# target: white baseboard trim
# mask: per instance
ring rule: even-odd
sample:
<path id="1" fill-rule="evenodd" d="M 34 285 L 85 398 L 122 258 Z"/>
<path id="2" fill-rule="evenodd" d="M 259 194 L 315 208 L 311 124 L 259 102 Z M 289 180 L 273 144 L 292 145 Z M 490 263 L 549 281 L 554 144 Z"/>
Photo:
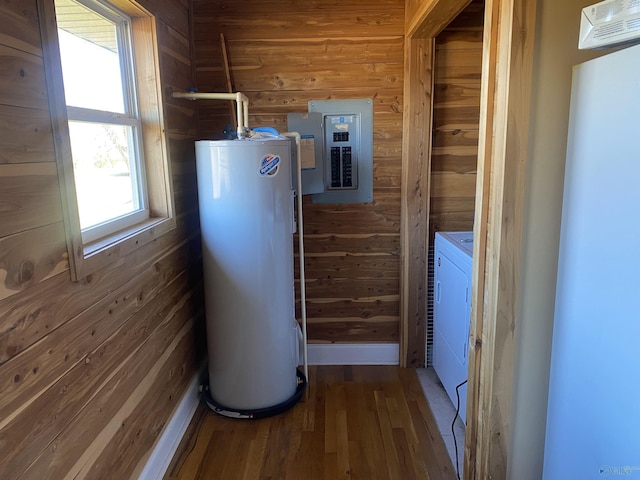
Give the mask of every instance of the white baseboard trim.
<path id="1" fill-rule="evenodd" d="M 307 348 L 308 362 L 311 365 L 399 365 L 399 344 L 395 343 L 382 343 L 380 344 L 309 344 Z"/>
<path id="2" fill-rule="evenodd" d="M 200 401 L 199 388 L 203 377 L 202 370 L 200 368 L 193 378 L 175 411 L 172 417 L 167 424 L 155 446 L 144 468 L 138 478 L 138 480 L 162 480 L 165 474 L 198 406 Z"/>

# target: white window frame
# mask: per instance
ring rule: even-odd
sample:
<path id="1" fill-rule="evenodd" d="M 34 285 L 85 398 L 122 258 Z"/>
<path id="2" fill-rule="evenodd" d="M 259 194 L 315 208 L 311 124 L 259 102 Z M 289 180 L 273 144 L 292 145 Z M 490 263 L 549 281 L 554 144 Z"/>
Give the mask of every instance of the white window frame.
<path id="1" fill-rule="evenodd" d="M 141 125 L 139 114 L 130 25 L 132 21 L 130 17 L 117 9 L 98 0 L 73 0 L 115 24 L 123 97 L 125 114 L 67 105 L 67 116 L 69 122 L 74 122 L 96 123 L 131 127 L 133 133 L 129 143 L 130 169 L 134 195 L 138 209 L 131 213 L 111 218 L 99 224 L 82 229 L 82 239 L 84 243 L 93 242 L 143 221 L 149 218 L 146 179 L 141 134 Z"/>
<path id="2" fill-rule="evenodd" d="M 135 119 L 130 115 L 66 106 L 64 91 L 54 0 L 37 0 L 43 44 L 43 54 L 58 171 L 69 256 L 71 280 L 78 281 L 143 246 L 158 239 L 176 227 L 170 165 L 166 143 L 156 24 L 154 16 L 133 0 L 99 1 L 101 5 L 127 18 L 131 41 L 127 48 L 131 55 L 130 73 L 126 73 L 136 85 L 139 96 L 135 100 Z M 81 231 L 69 133 L 69 121 L 83 121 L 129 125 L 134 124 L 134 130 L 139 139 L 140 174 L 146 181 L 147 190 L 143 192 L 147 200 L 143 214 L 136 216 L 137 212 L 119 217 L 117 221 L 105 222 L 105 228 L 101 225 Z M 95 5 L 94 0 L 76 0 L 83 4 Z M 110 122 L 104 122 L 105 114 Z"/>

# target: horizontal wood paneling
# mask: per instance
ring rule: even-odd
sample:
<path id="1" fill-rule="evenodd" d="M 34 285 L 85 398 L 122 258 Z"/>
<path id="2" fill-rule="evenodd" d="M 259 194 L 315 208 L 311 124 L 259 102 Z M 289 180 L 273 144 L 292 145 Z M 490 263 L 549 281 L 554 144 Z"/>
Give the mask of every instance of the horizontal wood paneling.
<path id="1" fill-rule="evenodd" d="M 342 8 L 331 10 L 315 10 L 306 3 L 300 3 L 288 10 L 282 9 L 276 2 L 272 2 L 274 9 L 263 11 L 253 8 L 254 3 L 245 4 L 241 12 L 235 10 L 212 14 L 200 9 L 201 0 L 195 1 L 196 14 L 194 18 L 194 37 L 196 42 L 217 41 L 218 37 L 212 34 L 211 25 L 215 23 L 219 30 L 232 40 L 259 40 L 265 38 L 291 38 L 374 37 L 403 36 L 404 7 L 399 1 L 394 8 L 382 8 L 375 2 L 366 2 L 348 9 Z"/>
<path id="2" fill-rule="evenodd" d="M 249 126 L 269 126 L 287 132 L 287 112 L 307 112 L 309 100 L 368 98 L 373 99 L 374 119 L 373 157 L 374 163 L 374 200 L 371 204 L 317 205 L 305 198 L 304 217 L 308 313 L 311 341 L 362 342 L 395 342 L 398 338 L 400 191 L 402 145 L 404 1 L 398 0 L 303 2 L 267 0 L 244 3 L 241 14 L 231 3 L 194 0 L 194 44 L 197 86 L 200 91 L 227 91 L 218 34 L 224 33 L 233 89 L 247 93 L 250 102 Z M 231 122 L 226 102 L 200 102 L 199 107 L 201 137 L 221 138 L 223 129 Z"/>
<path id="3" fill-rule="evenodd" d="M 78 282 L 69 282 L 68 273 L 59 274 L 46 281 L 35 284 L 19 295 L 13 295 L 0 302 L 0 316 L 3 320 L 0 332 L 0 365 L 5 363 L 13 357 L 56 330 L 70 319 L 80 315 L 110 293 L 114 303 L 118 300 L 118 288 L 134 277 L 141 285 L 147 284 L 147 288 L 141 290 L 142 297 L 138 298 L 137 302 L 143 301 L 169 278 L 172 270 L 192 263 L 191 258 L 199 256 L 200 246 L 197 240 L 197 234 L 191 233 L 195 238 L 187 244 L 187 248 L 178 248 L 181 242 L 176 239 L 188 234 L 182 227 L 185 218 L 180 218 L 174 234 L 165 235 L 156 245 L 146 245 L 124 257 L 114 266 L 108 266 Z"/>
<path id="4" fill-rule="evenodd" d="M 308 335 L 311 343 L 357 343 L 361 342 L 370 343 L 378 343 L 398 342 L 399 338 L 399 323 L 397 318 L 392 318 L 378 322 L 374 322 L 357 318 L 345 318 L 337 321 L 327 322 L 326 321 L 318 322 L 311 320 L 307 328 Z"/>
<path id="5" fill-rule="evenodd" d="M 307 315 L 316 323 L 327 323 L 332 319 L 338 319 L 341 321 L 346 318 L 357 318 L 369 320 L 383 318 L 387 321 L 398 317 L 399 313 L 398 295 L 374 297 L 352 300 L 338 300 L 324 301 L 321 299 L 315 299 L 312 301 L 308 301 L 307 310 Z M 300 307 L 298 303 L 296 313 L 300 315 Z"/>
<path id="6" fill-rule="evenodd" d="M 59 191 L 56 164 L 52 162 L 31 164 L 0 164 L 0 190 L 3 194 L 0 198 L 0 237 L 11 235 L 36 227 L 62 221 Z"/>
<path id="7" fill-rule="evenodd" d="M 463 147 L 470 147 L 477 148 L 478 138 L 478 130 L 468 130 L 456 129 L 452 130 L 440 129 L 435 131 L 433 137 L 433 148 L 458 146 Z"/>
<path id="8" fill-rule="evenodd" d="M 174 36 L 170 34 L 170 27 L 159 22 L 157 23 L 166 29 L 166 33 L 158 37 L 165 38 L 178 49 L 176 50 L 165 48 L 160 51 L 160 63 L 164 71 L 168 72 L 163 80 L 168 85 L 174 86 L 183 84 L 186 82 L 191 82 L 192 78 L 190 66 L 188 62 L 189 58 L 184 56 L 189 54 L 188 49 L 185 49 L 183 44 L 175 41 Z M 167 96 L 166 103 L 174 103 L 178 101 L 170 96 Z M 191 102 L 192 106 L 193 109 L 193 102 Z"/>
<path id="9" fill-rule="evenodd" d="M 475 187 L 475 173 L 465 174 L 459 174 L 455 172 L 434 172 L 431 177 L 432 197 L 459 197 L 470 196 L 468 194 L 469 190 L 473 190 Z"/>
<path id="10" fill-rule="evenodd" d="M 482 17 L 480 18 L 474 29 L 468 30 L 463 30 L 460 28 L 454 28 L 455 22 L 446 29 L 441 32 L 438 36 L 438 41 L 436 48 L 439 52 L 440 50 L 463 49 L 477 49 L 479 45 L 481 45 L 483 38 L 483 30 L 476 28 L 483 23 Z M 476 9 L 480 7 L 478 4 L 469 5 L 468 9 L 471 8 Z M 465 15 L 468 15 L 464 12 L 461 12 Z M 462 18 L 459 14 L 458 18 Z"/>
<path id="11" fill-rule="evenodd" d="M 434 116 L 433 120 L 434 128 L 438 130 L 473 130 L 477 131 L 477 120 L 479 107 L 472 105 L 440 105 L 434 109 Z"/>
<path id="12" fill-rule="evenodd" d="M 144 439 L 155 438 L 166 421 L 162 409 L 153 409 L 153 403 L 160 398 L 166 403 L 172 403 L 185 387 L 185 379 L 194 368 L 193 327 L 192 322 L 182 323 L 157 316 L 158 326 L 143 343 L 147 348 L 139 348 L 131 353 L 130 362 L 114 365 L 114 370 L 104 383 L 101 389 L 87 394 L 80 414 L 70 419 L 54 440 L 55 444 L 66 447 L 72 454 L 61 455 L 58 449 L 45 449 L 22 478 L 59 478 L 67 472 L 83 474 L 93 466 L 92 476 L 86 478 L 111 478 L 116 466 L 131 473 L 137 465 L 129 463 L 132 458 L 139 461 L 138 446 L 131 442 L 126 454 L 122 451 L 117 454 L 107 451 L 101 452 L 102 444 L 112 445 L 117 437 L 140 435 L 144 429 Z M 170 296 L 169 300 L 177 302 L 166 313 L 184 318 L 185 303 L 190 301 L 188 296 L 180 298 Z M 157 378 L 163 369 L 169 372 L 177 367 L 175 371 L 161 378 Z M 86 367 L 80 366 L 78 374 L 87 377 Z M 158 352 L 156 356 L 151 356 L 145 351 L 150 347 Z M 140 415 L 145 409 L 157 417 L 151 419 L 147 415 Z M 112 337 L 112 342 L 121 339 L 123 334 Z M 117 399 L 122 396 L 127 399 L 123 404 Z M 148 450 L 150 445 L 146 444 L 143 450 Z M 119 478 L 129 478 L 128 474 Z M 125 455 L 129 461 L 124 463 Z"/>
<path id="13" fill-rule="evenodd" d="M 1 418 L 11 418 L 11 413 L 34 400 L 43 387 L 41 380 L 55 381 L 66 373 L 73 365 L 99 346 L 115 332 L 129 321 L 149 303 L 153 303 L 156 296 L 174 276 L 170 276 L 164 283 L 155 278 L 145 281 L 134 277 L 119 288 L 68 321 L 0 367 L 0 376 L 3 380 L 0 389 L 3 401 L 0 411 Z"/>
<path id="14" fill-rule="evenodd" d="M 301 105 L 307 105 L 310 100 L 331 100 L 347 98 L 347 92 L 321 92 L 310 90 L 287 90 L 283 91 L 275 90 L 246 92 L 250 105 L 250 114 L 254 111 L 265 111 L 284 114 L 294 112 L 299 112 Z M 372 98 L 375 110 L 379 114 L 373 119 L 376 123 L 375 136 L 383 134 L 378 129 L 379 124 L 389 130 L 389 126 L 384 123 L 382 116 L 389 112 L 391 120 L 397 119 L 397 114 L 402 112 L 402 97 L 397 95 L 394 91 L 381 90 L 377 88 L 367 88 L 363 86 L 359 91 L 362 98 Z M 227 107 L 223 102 L 204 102 L 199 105 L 199 112 L 203 117 L 228 112 Z M 393 134 L 400 134 L 399 130 Z"/>
<path id="15" fill-rule="evenodd" d="M 364 88 L 397 88 L 402 85 L 403 73 L 402 64 L 392 63 L 390 64 L 353 64 L 348 69 L 342 68 L 338 65 L 307 66 L 299 69 L 287 71 L 277 65 L 267 64 L 261 66 L 238 68 L 233 67 L 233 82 L 236 89 L 245 92 L 271 90 L 328 90 L 338 88 L 344 89 L 346 85 L 360 85 Z M 202 90 L 218 87 L 219 77 L 218 71 L 203 71 L 198 68 L 198 84 Z"/>
<path id="16" fill-rule="evenodd" d="M 453 42 L 456 37 L 450 36 L 437 39 L 436 44 L 436 55 L 440 54 L 436 61 L 437 68 L 443 71 L 451 67 L 471 67 L 480 68 L 482 61 L 482 48 L 478 45 L 472 45 L 470 41 L 468 48 L 448 48 L 446 44 L 439 48 L 439 45 L 444 44 L 446 38 L 446 41 Z"/>
<path id="17" fill-rule="evenodd" d="M 401 48 L 403 43 L 403 36 L 393 37 L 369 38 L 303 38 L 294 40 L 297 46 L 296 50 L 287 54 L 287 61 L 292 65 L 304 65 L 311 66 L 362 63 L 382 63 L 397 62 L 397 58 L 389 58 L 387 48 Z M 259 41 L 253 40 L 233 41 L 227 43 L 228 57 L 233 60 L 233 67 L 255 67 L 264 64 L 278 64 L 281 60 L 282 51 L 290 51 L 292 40 L 278 39 L 273 40 L 265 39 Z M 204 71 L 217 71 L 222 63 L 220 47 L 209 42 L 197 42 L 195 48 L 196 55 L 200 59 L 196 65 Z"/>
<path id="18" fill-rule="evenodd" d="M 401 185 L 399 176 L 401 175 L 401 160 L 399 159 L 391 163 L 374 165 L 374 181 L 379 188 L 399 189 Z"/>
<path id="19" fill-rule="evenodd" d="M 39 24 L 36 3 L 32 1 L 16 0 L 4 0 L 0 5 L 0 16 L 3 20 L 0 32 L 0 44 L 14 48 L 29 53 L 36 55 L 42 55 Z"/>
<path id="20" fill-rule="evenodd" d="M 78 282 L 70 281 L 61 204 L 67 193 L 60 191 L 46 83 L 62 79 L 45 79 L 39 23 L 54 20 L 39 17 L 38 3 L 52 0 L 5 0 L 0 6 L 0 147 L 0 399 L 0 459 L 2 480 L 54 478 L 135 478 L 162 429 L 204 357 L 200 245 L 193 142 L 197 128 L 196 104 L 178 104 L 169 95 L 175 84 L 194 84 L 190 42 L 189 0 L 140 1 L 141 6 L 156 15 L 156 20 L 165 125 L 169 131 L 167 144 L 175 188 L 176 228 L 141 247 L 126 241 L 90 275 Z M 128 0 L 116 0 L 124 8 Z"/>
<path id="21" fill-rule="evenodd" d="M 477 155 L 477 147 L 470 146 L 466 147 L 457 146 L 453 147 L 441 147 L 434 149 L 433 153 L 432 162 L 433 168 L 441 172 L 464 174 L 472 173 L 476 173 Z"/>
<path id="22" fill-rule="evenodd" d="M 50 118 L 47 111 L 27 108 L 0 105 L 0 130 L 2 134 L 0 138 L 0 164 L 9 163 L 32 163 L 51 162 L 55 161 Z"/>
<path id="23" fill-rule="evenodd" d="M 464 106 L 479 106 L 480 98 L 480 87 L 475 83 L 454 84 L 450 83 L 443 84 L 436 84 L 435 87 L 436 94 L 434 100 L 434 108 Z"/>
<path id="24" fill-rule="evenodd" d="M 468 197 L 443 197 L 432 199 L 431 209 L 432 213 L 432 231 L 462 231 L 471 229 L 469 218 L 473 220 L 475 208 L 475 199 Z"/>
<path id="25" fill-rule="evenodd" d="M 176 289 L 165 288 L 167 294 L 156 301 L 148 303 L 135 315 L 123 323 L 104 321 L 100 323 L 108 324 L 108 335 L 100 339 L 100 331 L 85 336 L 81 324 L 92 326 L 84 317 L 73 325 L 81 331 L 67 331 L 69 343 L 82 342 L 85 337 L 94 337 L 93 346 L 87 346 L 76 355 L 65 353 L 65 358 L 69 358 L 64 373 L 38 395 L 33 395 L 33 402 L 22 402 L 23 409 L 3 427 L 3 439 L 16 447 L 17 454 L 4 464 L 6 474 L 10 477 L 26 469 L 33 460 L 34 452 L 43 452 L 48 444 L 56 440 L 62 444 L 73 441 L 78 458 L 84 450 L 79 448 L 84 437 L 90 441 L 94 439 L 76 432 L 73 439 L 63 439 L 70 423 L 85 429 L 91 425 L 91 417 L 83 413 L 84 421 L 78 425 L 76 415 L 94 401 L 99 392 L 103 396 L 109 389 L 103 385 L 110 382 L 115 385 L 127 379 L 121 378 L 131 374 L 124 368 L 129 357 L 136 354 L 140 357 L 140 350 L 146 341 L 152 342 L 157 329 L 164 333 L 163 341 L 158 343 L 158 347 L 167 348 L 180 327 L 180 323 L 171 321 L 171 317 L 176 315 L 184 319 L 190 317 L 179 310 L 188 306 L 191 295 L 186 281 Z M 39 472 L 44 479 L 49 471 L 50 478 L 63 477 L 74 458 L 62 449 L 62 457 L 54 451 L 51 456 L 54 460 Z M 39 361 L 34 360 L 32 369 L 44 376 L 51 375 L 47 371 L 49 358 L 43 358 Z M 139 370 L 140 377 L 153 368 L 154 357 L 136 359 L 146 370 Z M 107 411 L 95 417 L 92 422 L 107 423 L 111 417 Z M 34 426 L 33 421 L 44 408 L 52 415 L 39 419 Z M 128 384 L 131 391 L 142 378 L 129 378 Z M 39 469 L 37 465 L 30 468 L 29 475 L 34 476 Z M 30 429 L 33 434 L 26 439 L 21 433 Z M 117 394 L 125 396 L 127 391 L 122 389 Z M 118 407 L 115 402 L 111 409 Z M 115 375 L 118 383 L 113 381 Z M 40 350 L 37 346 L 33 350 Z"/>
<path id="26" fill-rule="evenodd" d="M 306 279 L 321 278 L 382 278 L 393 279 L 399 277 L 399 271 L 398 258 L 390 255 L 366 256 L 318 256 L 306 255 L 305 259 Z M 295 266 L 296 276 L 298 271 L 298 263 L 296 262 Z"/>
<path id="27" fill-rule="evenodd" d="M 351 298 L 355 299 L 385 296 L 396 295 L 398 290 L 398 278 L 368 278 L 366 282 L 355 282 L 350 278 L 318 278 L 316 279 L 310 279 L 306 281 L 307 292 L 310 298 L 317 299 L 347 299 Z"/>
<path id="28" fill-rule="evenodd" d="M 483 1 L 474 0 L 436 38 L 435 47 L 436 54 L 434 96 L 431 192 L 430 231 L 432 241 L 435 230 L 471 230 L 473 222 L 477 161 L 477 154 L 480 96 L 480 82 L 482 62 Z"/>
<path id="29" fill-rule="evenodd" d="M 169 118 L 166 125 L 167 133 L 179 133 L 194 136 L 197 134 L 197 125 L 195 122 L 197 119 L 197 115 L 195 111 L 187 105 L 168 102 L 164 107 Z"/>
<path id="30" fill-rule="evenodd" d="M 400 252 L 399 239 L 399 234 L 352 234 L 338 235 L 330 234 L 308 235 L 305 232 L 305 255 L 343 256 L 348 255 L 360 256 L 379 255 L 399 256 Z"/>
<path id="31" fill-rule="evenodd" d="M 399 226 L 399 199 L 397 192 L 385 193 L 375 191 L 374 196 L 374 201 L 368 204 L 343 204 L 339 205 L 323 204 L 306 204 L 307 215 L 304 220 L 305 233 L 317 234 L 327 230 L 333 233 L 346 234 L 356 231 L 366 231 L 370 225 L 375 224 L 377 233 L 397 233 Z"/>
<path id="32" fill-rule="evenodd" d="M 61 221 L 0 238 L 0 279 L 4 279 L 0 286 L 0 300 L 28 287 L 67 270 L 68 265 L 64 227 Z"/>
<path id="33" fill-rule="evenodd" d="M 360 0 L 305 0 L 304 5 L 304 9 L 310 12 L 321 11 L 334 12 L 338 10 L 352 11 L 357 9 L 360 10 L 365 10 L 370 7 L 381 9 L 398 9 L 400 4 L 395 0 L 377 0 L 373 3 L 365 4 Z M 258 3 L 252 4 L 250 11 L 261 14 L 267 14 L 277 10 L 281 12 L 289 12 L 301 9 L 301 2 L 298 0 L 265 0 Z M 198 15 L 218 15 L 236 11 L 238 8 L 238 3 L 227 0 L 222 0 L 214 2 L 209 2 L 205 0 L 196 5 Z"/>
<path id="34" fill-rule="evenodd" d="M 95 463 L 85 464 L 80 471 L 87 474 L 87 478 L 103 479 L 136 477 L 134 473 L 138 473 L 144 466 L 137 451 L 150 451 L 167 421 L 166 412 L 172 410 L 191 380 L 193 371 L 197 369 L 200 363 L 193 347 L 195 337 L 202 336 L 204 332 L 187 323 L 172 339 L 172 343 L 162 352 L 154 366 L 137 386 L 134 392 L 105 429 L 110 437 L 107 447 Z M 113 463 L 113 458 L 117 458 L 119 462 Z M 128 427 L 122 429 L 123 424 Z"/>
<path id="35" fill-rule="evenodd" d="M 0 104 L 47 110 L 48 108 L 43 62 L 41 57 L 0 44 L 0 63 L 2 67 L 0 71 Z M 9 20 L 3 18 L 3 24 Z"/>

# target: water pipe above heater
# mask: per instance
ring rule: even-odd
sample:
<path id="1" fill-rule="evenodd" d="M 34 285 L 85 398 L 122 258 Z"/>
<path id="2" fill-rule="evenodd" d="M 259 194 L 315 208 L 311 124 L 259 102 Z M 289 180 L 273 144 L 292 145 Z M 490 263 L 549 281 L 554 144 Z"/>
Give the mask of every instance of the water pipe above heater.
<path id="1" fill-rule="evenodd" d="M 173 97 L 191 100 L 205 99 L 206 100 L 230 100 L 236 102 L 236 106 L 237 124 L 236 128 L 238 139 L 247 136 L 249 131 L 248 122 L 248 109 L 249 101 L 247 96 L 240 92 L 232 93 L 209 93 L 187 92 L 173 92 Z"/>

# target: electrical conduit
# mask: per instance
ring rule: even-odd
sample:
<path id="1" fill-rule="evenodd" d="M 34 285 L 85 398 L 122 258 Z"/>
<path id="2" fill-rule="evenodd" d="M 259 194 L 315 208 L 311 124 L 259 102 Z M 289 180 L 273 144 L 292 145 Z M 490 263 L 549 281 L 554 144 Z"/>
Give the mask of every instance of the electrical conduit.
<path id="1" fill-rule="evenodd" d="M 303 364 L 305 377 L 309 382 L 308 367 L 307 336 L 306 288 L 305 278 L 304 245 L 303 214 L 302 185 L 302 177 L 301 173 L 302 169 L 301 148 L 301 137 L 299 133 L 295 132 L 288 132 L 281 134 L 284 136 L 295 138 L 297 153 L 297 180 L 298 190 L 297 201 L 298 223 L 299 251 L 300 289 L 301 313 L 303 341 Z"/>

